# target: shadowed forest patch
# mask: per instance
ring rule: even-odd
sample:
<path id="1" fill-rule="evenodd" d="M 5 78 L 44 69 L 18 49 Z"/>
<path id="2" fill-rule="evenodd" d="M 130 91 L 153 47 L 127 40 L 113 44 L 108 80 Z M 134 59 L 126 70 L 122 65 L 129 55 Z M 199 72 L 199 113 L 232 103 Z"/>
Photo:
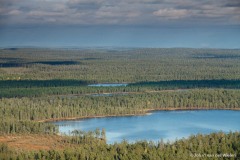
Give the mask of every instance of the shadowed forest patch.
<path id="1" fill-rule="evenodd" d="M 206 54 L 194 55 L 193 58 L 202 59 L 231 59 L 240 58 L 240 55 L 228 54 L 207 54 L 209 53 Z"/>
<path id="2" fill-rule="evenodd" d="M 8 61 L 10 62 L 6 62 L 0 63 L 0 67 L 24 67 L 28 65 L 37 64 L 53 65 L 77 65 L 82 63 L 75 61 L 42 61 L 30 62 L 26 62 L 12 61 Z M 10 58 L 6 58 L 7 61 Z"/>
<path id="3" fill-rule="evenodd" d="M 38 64 L 36 63 L 51 65 L 75 65 L 80 64 L 80 62 L 74 61 L 39 61 L 35 62 L 31 62 L 30 64 Z"/>

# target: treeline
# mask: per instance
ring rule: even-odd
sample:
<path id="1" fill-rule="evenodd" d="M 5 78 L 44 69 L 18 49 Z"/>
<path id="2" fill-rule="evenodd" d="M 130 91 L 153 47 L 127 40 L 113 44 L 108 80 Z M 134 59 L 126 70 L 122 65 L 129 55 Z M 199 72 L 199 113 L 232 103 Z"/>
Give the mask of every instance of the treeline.
<path id="1" fill-rule="evenodd" d="M 161 141 L 158 143 L 143 141 L 137 142 L 132 144 L 125 141 L 118 143 L 110 145 L 103 143 L 99 143 L 99 141 L 81 144 L 79 147 L 67 147 L 63 150 L 33 151 L 17 151 L 9 147 L 5 144 L 0 144 L 0 160 L 6 160 L 13 159 L 11 160 L 21 159 L 28 160 L 32 159 L 39 160 L 47 159 L 56 160 L 85 159 L 94 160 L 111 160 L 144 159 L 148 160 L 157 159 L 164 159 L 168 160 L 175 159 L 181 159 L 188 160 L 197 159 L 206 160 L 210 159 L 223 160 L 228 159 L 232 160 L 236 160 L 240 158 L 240 133 L 238 132 L 231 133 L 225 134 L 220 132 L 218 133 L 213 133 L 209 135 L 203 135 L 199 134 L 195 136 L 192 136 L 187 139 L 178 140 L 173 143 L 164 143 Z"/>
<path id="2" fill-rule="evenodd" d="M 16 80 L 20 79 L 25 80 L 40 80 L 63 79 L 71 79 L 87 81 L 106 82 L 132 82 L 155 81 L 180 80 L 235 79 L 240 79 L 240 66 L 239 62 L 240 56 L 240 50 L 202 49 L 183 49 L 179 48 L 175 49 L 165 49 L 157 48 L 153 49 L 145 48 L 140 49 L 117 49 L 113 50 L 101 49 L 90 49 L 86 50 L 82 49 L 76 50 L 39 49 L 27 49 L 5 50 L 0 50 L 0 80 Z M 19 64 L 29 64 L 25 65 L 19 66 Z"/>
<path id="3" fill-rule="evenodd" d="M 167 81 L 149 82 L 144 82 L 132 83 L 128 86 L 135 86 L 139 88 L 148 88 L 156 90 L 160 90 L 179 89 L 184 89 L 203 88 L 219 88 L 236 89 L 240 89 L 240 80 L 175 80 L 171 81 Z"/>
<path id="4" fill-rule="evenodd" d="M 10 80 L 0 81 L 0 87 L 1 89 L 8 88 L 6 89 L 15 88 L 33 88 L 50 87 L 54 87 L 71 86 L 87 86 L 85 85 L 92 83 L 90 82 L 78 80 L 66 80 L 56 79 L 54 80 Z"/>
<path id="5" fill-rule="evenodd" d="M 210 88 L 217 89 L 215 88 L 236 89 L 240 89 L 240 80 L 181 80 L 167 81 L 149 82 L 145 82 L 131 83 L 124 87 L 123 86 L 115 87 L 91 87 L 87 85 L 96 82 L 91 82 L 76 80 L 14 80 L 16 81 L 11 80 L 9 81 L 0 81 L 0 87 L 1 91 L 0 94 L 0 98 L 4 97 L 8 98 L 15 97 L 35 97 L 51 95 L 71 95 L 92 94 L 108 93 L 131 92 L 136 92 L 157 91 L 166 90 L 187 89 L 206 88 Z"/>
<path id="6" fill-rule="evenodd" d="M 87 131 L 89 132 L 79 130 L 75 130 L 70 133 L 70 136 L 65 136 L 63 141 L 64 143 L 77 144 L 87 144 L 92 143 L 90 144 L 96 145 L 93 143 L 102 143 L 106 144 L 106 133 L 105 129 L 100 130 L 98 127 L 95 131 Z"/>
<path id="7" fill-rule="evenodd" d="M 54 134 L 58 133 L 58 126 L 56 126 L 50 123 L 43 123 L 31 121 L 8 120 L 8 119 L 6 120 L 1 120 L 0 123 L 1 128 L 0 130 L 0 134 L 38 134 L 42 133 L 47 134 Z"/>
<path id="8" fill-rule="evenodd" d="M 0 132 L 4 133 L 8 133 L 12 123 L 16 123 L 16 125 L 21 125 L 23 124 L 17 121 L 37 121 L 49 119 L 52 120 L 62 118 L 87 117 L 98 116 L 118 115 L 133 114 L 143 114 L 148 109 L 167 109 L 171 108 L 190 109 L 233 109 L 240 108 L 240 90 L 236 90 L 232 89 L 228 90 L 218 89 L 196 89 L 192 90 L 182 90 L 146 93 L 126 94 L 107 96 L 93 96 L 89 95 L 81 96 L 56 96 L 24 98 L 0 98 L 0 120 L 2 124 L 0 127 Z M 22 127 L 30 126 L 27 130 L 31 130 L 32 125 L 39 129 L 39 126 L 33 122 L 29 123 Z M 43 130 L 38 132 L 45 132 Z"/>
<path id="9" fill-rule="evenodd" d="M 52 96 L 46 97 L 26 98 L 4 98 L 0 99 L 0 116 L 3 121 L 10 119 L 19 120 L 34 120 L 34 121 L 47 119 L 92 116 L 113 115 L 136 114 L 143 113 L 145 109 L 161 109 L 176 108 L 193 109 L 191 108 L 218 109 L 230 108 L 232 109 L 240 107 L 240 90 L 204 89 L 196 89 L 194 90 L 183 90 L 159 92 L 131 94 L 107 96 L 93 96 L 89 95 L 85 96 Z"/>

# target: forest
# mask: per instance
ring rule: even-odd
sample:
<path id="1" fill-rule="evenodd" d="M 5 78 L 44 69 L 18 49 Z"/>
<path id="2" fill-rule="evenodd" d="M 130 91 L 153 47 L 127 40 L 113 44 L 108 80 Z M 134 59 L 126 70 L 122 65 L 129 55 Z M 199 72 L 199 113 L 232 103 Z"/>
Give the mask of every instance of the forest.
<path id="1" fill-rule="evenodd" d="M 235 133 L 231 133 L 225 134 L 220 132 L 218 133 L 213 133 L 209 135 L 203 135 L 199 134 L 185 139 L 178 140 L 173 143 L 164 143 L 160 141 L 157 143 L 144 141 L 140 141 L 133 144 L 129 144 L 126 140 L 120 143 L 116 143 L 111 145 L 106 145 L 103 141 L 94 139 L 90 137 L 87 141 L 77 135 L 76 137 L 65 137 L 61 139 L 61 143 L 65 145 L 64 149 L 55 150 L 53 149 L 49 150 L 21 151 L 17 151 L 12 149 L 5 144 L 0 144 L 0 159 L 5 160 L 5 159 L 22 160 L 28 159 L 45 160 L 51 159 L 62 160 L 83 159 L 108 160 L 117 159 L 115 160 L 124 159 L 131 159 L 135 160 L 144 159 L 148 160 L 161 159 L 170 160 L 179 159 L 190 160 L 194 159 L 201 160 L 207 160 L 211 159 L 216 160 L 227 160 L 225 159 L 235 160 L 239 159 L 240 155 L 240 136 L 239 132 Z M 78 142 L 78 138 L 80 144 L 75 144 Z"/>
<path id="2" fill-rule="evenodd" d="M 0 159 L 177 159 L 207 159 L 211 156 L 216 155 L 220 157 L 210 157 L 214 159 L 236 159 L 240 158 L 239 132 L 221 133 L 214 133 L 207 135 L 194 135 L 186 139 L 177 140 L 173 143 L 141 141 L 133 143 L 125 141 L 121 143 L 107 144 L 105 137 L 105 129 L 99 129 L 91 132 L 75 131 L 72 136 L 60 135 L 58 126 L 53 125 L 50 121 L 69 119 L 88 118 L 98 116 L 108 116 L 139 115 L 145 114 L 150 110 L 166 110 L 180 109 L 184 110 L 205 109 L 223 109 L 240 110 L 240 49 L 209 49 L 165 48 L 132 48 L 102 49 L 59 49 L 37 48 L 6 48 L 0 50 Z M 30 136 L 38 138 L 37 134 L 49 139 L 58 139 L 54 145 L 67 147 L 45 149 L 43 148 L 33 150 L 29 148 L 24 150 L 10 144 L 18 139 L 5 141 L 6 137 L 22 137 Z M 126 84 L 126 86 L 117 86 L 113 87 L 101 86 L 97 87 L 90 84 L 107 83 Z M 232 157 L 224 157 L 224 153 L 233 153 Z"/>

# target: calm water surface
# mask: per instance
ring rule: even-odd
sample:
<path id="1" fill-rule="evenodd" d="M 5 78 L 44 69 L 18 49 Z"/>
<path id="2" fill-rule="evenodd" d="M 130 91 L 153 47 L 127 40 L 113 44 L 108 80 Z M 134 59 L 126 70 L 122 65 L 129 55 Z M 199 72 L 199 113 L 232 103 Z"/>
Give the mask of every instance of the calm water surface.
<path id="1" fill-rule="evenodd" d="M 205 134 L 220 131 L 226 132 L 233 131 L 240 131 L 240 111 L 220 110 L 203 110 L 201 111 L 156 111 L 144 116 L 119 117 L 97 118 L 81 120 L 71 121 L 63 121 L 55 122 L 53 123 L 59 125 L 60 132 L 68 134 L 74 130 L 82 130 L 86 131 L 105 128 L 106 130 L 107 142 L 109 143 L 120 142 L 124 139 L 133 142 L 139 140 L 151 140 L 156 142 L 162 139 L 165 141 L 169 140 L 172 141 L 185 137 L 186 138 L 192 134 L 200 133 Z"/>
<path id="2" fill-rule="evenodd" d="M 102 83 L 98 84 L 91 84 L 87 86 L 96 87 L 115 87 L 122 86 L 126 86 L 129 84 L 125 83 Z"/>

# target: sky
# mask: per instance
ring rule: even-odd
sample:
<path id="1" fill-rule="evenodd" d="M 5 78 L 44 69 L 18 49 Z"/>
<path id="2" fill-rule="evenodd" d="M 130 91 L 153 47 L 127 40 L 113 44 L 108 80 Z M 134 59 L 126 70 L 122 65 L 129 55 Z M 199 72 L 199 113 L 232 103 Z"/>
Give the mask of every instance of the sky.
<path id="1" fill-rule="evenodd" d="M 166 48 L 170 47 L 205 48 L 240 48 L 240 0 L 0 0 L 0 47 L 113 47 L 162 47 Z"/>

